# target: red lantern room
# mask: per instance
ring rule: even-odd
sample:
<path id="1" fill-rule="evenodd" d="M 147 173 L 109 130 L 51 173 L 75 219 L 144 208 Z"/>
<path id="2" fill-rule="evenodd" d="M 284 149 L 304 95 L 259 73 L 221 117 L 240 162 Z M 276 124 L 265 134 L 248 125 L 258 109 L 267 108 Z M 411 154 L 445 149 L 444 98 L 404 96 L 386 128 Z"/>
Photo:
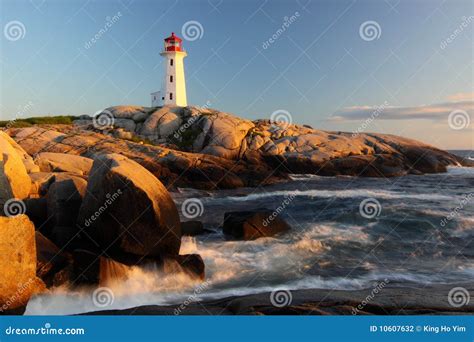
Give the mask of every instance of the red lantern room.
<path id="1" fill-rule="evenodd" d="M 183 51 L 181 48 L 182 39 L 178 37 L 172 32 L 171 36 L 168 37 L 164 39 L 164 50 L 167 51 Z"/>

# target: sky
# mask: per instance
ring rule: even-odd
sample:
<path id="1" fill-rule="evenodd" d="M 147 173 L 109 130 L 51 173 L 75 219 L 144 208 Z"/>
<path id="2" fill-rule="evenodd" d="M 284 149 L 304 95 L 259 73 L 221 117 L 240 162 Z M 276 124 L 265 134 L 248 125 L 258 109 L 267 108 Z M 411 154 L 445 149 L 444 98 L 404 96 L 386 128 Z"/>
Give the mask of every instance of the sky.
<path id="1" fill-rule="evenodd" d="M 417 139 L 444 149 L 474 149 L 474 1 L 400 0 L 275 0 L 178 0 L 162 1 L 140 0 L 0 0 L 0 120 L 45 115 L 91 115 L 112 105 L 135 105 L 150 106 L 150 93 L 159 90 L 163 73 L 161 51 L 164 38 L 174 32 L 184 39 L 183 45 L 188 54 L 185 60 L 188 104 L 211 107 L 250 119 L 284 116 L 286 120 L 324 130 L 390 133 Z"/>

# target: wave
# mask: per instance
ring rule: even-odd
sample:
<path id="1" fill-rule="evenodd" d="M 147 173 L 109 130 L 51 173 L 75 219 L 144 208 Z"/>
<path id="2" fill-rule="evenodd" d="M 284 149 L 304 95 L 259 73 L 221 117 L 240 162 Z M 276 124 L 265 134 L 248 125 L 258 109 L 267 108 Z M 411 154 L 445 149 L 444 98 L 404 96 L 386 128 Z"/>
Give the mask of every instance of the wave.
<path id="1" fill-rule="evenodd" d="M 383 190 L 360 189 L 346 190 L 320 190 L 314 189 L 312 190 L 283 190 L 268 192 L 256 193 L 240 196 L 229 196 L 218 199 L 220 200 L 243 201 L 256 200 L 264 198 L 281 196 L 292 197 L 300 197 L 331 198 L 335 197 L 340 198 L 351 198 L 362 197 L 367 198 L 369 197 L 381 199 L 408 199 L 431 200 L 452 200 L 452 197 L 438 194 L 426 193 L 428 194 L 419 194 L 393 191 Z"/>

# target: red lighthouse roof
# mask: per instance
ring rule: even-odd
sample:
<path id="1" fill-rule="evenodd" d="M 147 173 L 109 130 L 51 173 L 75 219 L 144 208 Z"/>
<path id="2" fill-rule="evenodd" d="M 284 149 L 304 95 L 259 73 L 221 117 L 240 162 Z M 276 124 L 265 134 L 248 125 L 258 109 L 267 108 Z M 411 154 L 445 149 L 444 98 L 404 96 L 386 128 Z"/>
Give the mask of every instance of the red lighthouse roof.
<path id="1" fill-rule="evenodd" d="M 177 36 L 176 36 L 174 32 L 172 32 L 171 36 L 168 37 L 163 40 L 168 41 L 173 41 L 182 42 L 182 39 Z"/>
<path id="2" fill-rule="evenodd" d="M 181 45 L 182 41 L 182 39 L 178 37 L 172 32 L 171 36 L 168 37 L 164 39 L 164 50 L 167 51 L 182 51 Z"/>

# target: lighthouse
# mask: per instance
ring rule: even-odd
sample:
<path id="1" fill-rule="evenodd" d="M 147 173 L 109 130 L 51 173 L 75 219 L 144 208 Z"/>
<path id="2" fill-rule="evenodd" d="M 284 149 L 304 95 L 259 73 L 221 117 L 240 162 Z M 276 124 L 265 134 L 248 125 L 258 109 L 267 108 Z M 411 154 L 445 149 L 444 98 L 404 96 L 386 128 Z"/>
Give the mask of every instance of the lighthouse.
<path id="1" fill-rule="evenodd" d="M 164 50 L 159 54 L 164 57 L 164 77 L 160 91 L 151 93 L 152 106 L 174 105 L 183 107 L 187 105 L 186 86 L 185 82 L 184 65 L 183 59 L 188 55 L 182 48 L 182 40 L 173 33 L 170 36 L 164 39 Z"/>

